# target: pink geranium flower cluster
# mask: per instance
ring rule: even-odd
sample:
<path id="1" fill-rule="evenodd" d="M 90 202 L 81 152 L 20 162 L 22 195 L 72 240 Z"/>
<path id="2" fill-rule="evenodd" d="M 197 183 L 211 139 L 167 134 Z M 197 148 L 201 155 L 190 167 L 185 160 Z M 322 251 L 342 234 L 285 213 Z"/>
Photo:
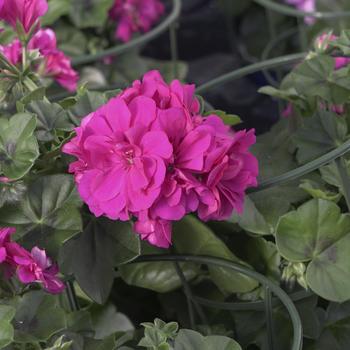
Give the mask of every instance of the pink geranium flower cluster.
<path id="1" fill-rule="evenodd" d="M 305 12 L 315 12 L 316 10 L 316 0 L 285 0 L 285 2 L 295 7 L 299 10 Z M 304 20 L 306 24 L 310 25 L 314 24 L 316 20 L 314 17 L 309 16 L 304 18 Z"/>
<path id="2" fill-rule="evenodd" d="M 40 29 L 32 38 L 28 44 L 28 51 L 38 50 L 43 59 L 42 58 L 42 63 L 37 65 L 36 69 L 39 75 L 45 77 L 51 77 L 57 81 L 63 87 L 70 91 L 75 91 L 77 87 L 77 82 L 79 78 L 78 73 L 72 68 L 70 59 L 61 51 L 57 47 L 56 35 L 52 29 Z M 12 43 L 4 46 L 0 46 L 0 50 L 12 64 L 16 65 L 22 61 L 22 45 L 17 37 Z"/>
<path id="3" fill-rule="evenodd" d="M 57 276 L 58 272 L 58 268 L 46 255 L 45 251 L 35 247 L 29 252 L 19 245 L 18 243 L 11 241 L 11 235 L 15 232 L 15 228 L 0 228 L 0 266 L 2 266 L 7 278 L 9 278 L 16 274 L 19 280 L 24 284 L 35 283 L 40 283 L 44 289 L 53 294 L 61 293 L 64 289 L 64 284 Z"/>
<path id="4" fill-rule="evenodd" d="M 242 213 L 245 191 L 248 187 L 257 185 L 258 166 L 256 158 L 249 152 L 249 148 L 255 141 L 254 130 L 233 132 L 216 114 L 205 117 L 200 115 L 200 104 L 194 93 L 194 85 L 182 85 L 177 79 L 167 86 L 158 71 L 151 71 L 145 75 L 142 81 L 135 81 L 132 86 L 93 113 L 84 118 L 80 127 L 76 129 L 77 136 L 64 146 L 64 152 L 75 156 L 79 159 L 70 165 L 70 172 L 74 173 L 79 192 L 82 198 L 96 216 L 104 215 L 113 220 L 135 220 L 134 230 L 152 244 L 161 247 L 168 247 L 171 243 L 171 221 L 179 220 L 189 213 L 196 212 L 202 220 L 220 220 L 229 218 L 233 211 Z"/>
<path id="5" fill-rule="evenodd" d="M 116 0 L 110 11 L 110 18 L 118 22 L 115 35 L 119 39 L 125 42 L 129 41 L 133 33 L 141 31 L 146 32 L 150 30 L 152 26 L 164 12 L 164 6 L 160 0 Z"/>
<path id="6" fill-rule="evenodd" d="M 33 25 L 38 25 L 38 21 L 40 17 L 44 15 L 48 10 L 48 5 L 46 0 L 0 0 L 0 19 L 5 21 L 9 24 L 15 29 L 16 29 L 17 22 L 21 23 L 26 33 L 30 31 Z"/>

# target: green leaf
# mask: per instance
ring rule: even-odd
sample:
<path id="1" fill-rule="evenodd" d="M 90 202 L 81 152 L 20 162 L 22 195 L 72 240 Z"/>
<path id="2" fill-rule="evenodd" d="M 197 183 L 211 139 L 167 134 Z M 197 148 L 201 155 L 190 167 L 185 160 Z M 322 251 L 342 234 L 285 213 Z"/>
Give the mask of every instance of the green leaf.
<path id="1" fill-rule="evenodd" d="M 94 338 L 101 340 L 117 332 L 126 332 L 134 330 L 134 327 L 130 320 L 123 314 L 117 311 L 114 305 L 110 304 L 104 306 L 100 306 L 95 304 L 89 309 L 91 315 L 93 327 L 95 334 Z"/>
<path id="2" fill-rule="evenodd" d="M 120 266 L 119 271 L 121 276 L 126 283 L 130 285 L 152 290 L 159 293 L 166 293 L 179 288 L 182 284 L 173 262 L 147 262 L 145 263 L 136 263 Z M 180 264 L 180 265 L 184 275 L 187 280 L 192 280 L 198 275 L 198 267 L 194 264 L 188 263 Z M 142 253 L 146 255 L 149 254 L 164 254 L 165 251 L 144 243 L 142 249 Z"/>
<path id="3" fill-rule="evenodd" d="M 342 117 L 333 112 L 321 110 L 311 118 L 306 119 L 304 122 L 304 126 L 296 132 L 294 137 L 297 147 L 297 158 L 299 163 L 304 163 L 314 159 L 341 145 L 345 141 L 348 130 L 346 120 Z"/>
<path id="4" fill-rule="evenodd" d="M 299 187 L 301 188 L 311 195 L 312 197 L 318 199 L 316 198 L 323 199 L 333 201 L 337 203 L 340 199 L 341 198 L 341 194 L 333 191 L 328 190 L 322 183 L 318 182 L 312 180 L 304 179 L 300 185 Z"/>
<path id="5" fill-rule="evenodd" d="M 43 26 L 47 26 L 51 25 L 62 16 L 68 14 L 70 9 L 70 0 L 61 0 L 58 2 L 55 0 L 49 0 L 48 7 L 48 11 L 41 19 L 41 25 Z"/>
<path id="6" fill-rule="evenodd" d="M 346 80 L 349 80 L 347 76 L 347 69 L 342 69 L 335 71 L 334 67 L 335 65 L 334 60 L 332 57 L 325 55 L 319 55 L 309 59 L 307 59 L 295 68 L 290 75 L 294 87 L 298 93 L 306 96 L 323 98 L 324 100 L 337 105 L 345 103 L 348 100 L 350 92 L 350 83 Z"/>
<path id="7" fill-rule="evenodd" d="M 44 87 L 39 87 L 25 96 L 20 100 L 16 102 L 16 104 L 18 112 L 24 112 L 25 108 L 25 106 L 29 103 L 33 101 L 42 100 L 44 97 L 46 92 L 46 88 Z"/>
<path id="8" fill-rule="evenodd" d="M 105 219 L 91 221 L 78 238 L 67 242 L 64 246 L 60 259 L 62 268 L 66 273 L 74 275 L 78 283 L 84 292 L 96 302 L 102 304 L 107 300 L 111 290 L 115 275 L 114 269 L 119 264 L 128 262 L 136 258 L 140 253 L 140 245 L 138 236 L 132 232 L 131 223 L 115 222 Z"/>
<path id="9" fill-rule="evenodd" d="M 70 120 L 66 112 L 59 104 L 55 103 L 51 103 L 47 101 L 36 101 L 31 103 L 26 107 L 29 111 L 36 114 L 38 122 L 36 134 L 38 139 L 41 141 L 51 141 L 55 138 L 53 133 L 55 129 L 66 131 L 72 131 L 74 128 L 74 124 Z"/>
<path id="10" fill-rule="evenodd" d="M 324 315 L 322 314 L 323 327 L 322 332 L 315 340 L 307 349 L 310 350 L 327 350 L 331 349 L 336 350 L 344 350 L 349 348 L 350 344 L 349 328 L 350 326 L 350 302 L 340 304 L 338 303 L 330 303 Z"/>
<path id="11" fill-rule="evenodd" d="M 247 195 L 245 198 L 243 214 L 234 213 L 230 219 L 231 222 L 236 223 L 241 227 L 247 231 L 252 233 L 266 235 L 273 234 L 275 228 L 268 224 L 268 223 L 264 217 L 258 209 L 252 199 Z"/>
<path id="12" fill-rule="evenodd" d="M 57 38 L 58 43 L 59 41 L 59 47 L 63 52 L 69 56 L 77 56 L 86 54 L 88 42 L 88 40 L 84 33 L 75 27 L 71 26 L 66 22 L 64 26 L 56 26 L 55 31 Z"/>
<path id="13" fill-rule="evenodd" d="M 221 110 L 213 110 L 205 113 L 205 116 L 214 115 L 219 116 L 226 125 L 228 125 L 233 126 L 241 123 L 242 121 L 239 116 L 230 114 L 228 114 L 225 112 Z"/>
<path id="14" fill-rule="evenodd" d="M 75 105 L 71 108 L 68 111 L 70 115 L 72 120 L 74 121 L 76 125 L 80 125 L 81 119 L 86 116 L 95 111 L 101 106 L 105 104 L 108 100 L 105 94 L 100 92 L 95 92 L 87 91 L 82 95 L 76 97 L 77 101 Z"/>
<path id="15" fill-rule="evenodd" d="M 330 40 L 329 43 L 330 46 L 340 49 L 344 55 L 349 56 L 350 54 L 350 30 L 346 29 L 348 30 L 342 30 L 340 36 L 334 40 Z"/>
<path id="16" fill-rule="evenodd" d="M 65 328 L 65 312 L 60 306 L 59 300 L 58 296 L 48 295 L 41 291 L 33 291 L 27 293 L 18 300 L 17 311 L 13 322 L 15 329 L 15 341 L 23 343 L 32 342 L 45 341 Z"/>
<path id="17" fill-rule="evenodd" d="M 187 216 L 182 220 L 174 224 L 173 235 L 174 246 L 176 251 L 181 254 L 207 255 L 221 258 L 248 266 L 248 265 L 234 255 L 228 248 L 208 227 L 192 216 Z M 247 276 L 228 269 L 212 265 L 208 265 L 209 272 L 212 280 L 217 285 L 219 289 L 226 293 L 248 292 L 254 289 L 258 286 L 258 282 Z"/>
<path id="18" fill-rule="evenodd" d="M 73 343 L 72 341 L 66 342 L 64 342 L 65 335 L 64 337 L 64 335 L 62 336 L 56 340 L 53 346 L 49 348 L 44 349 L 47 350 L 66 350 L 70 349 Z"/>
<path id="19" fill-rule="evenodd" d="M 12 343 L 14 335 L 14 329 L 11 323 L 11 322 L 15 315 L 16 311 L 16 309 L 12 306 L 3 304 L 1 305 L 0 306 L 0 349 L 1 349 Z"/>
<path id="20" fill-rule="evenodd" d="M 39 150 L 36 138 L 33 134 L 36 127 L 36 118 L 29 114 L 21 113 L 14 115 L 8 122 L 5 118 L 0 121 L 0 171 L 7 177 L 11 179 L 18 179 L 24 176 L 31 168 L 39 155 Z"/>
<path id="21" fill-rule="evenodd" d="M 71 6 L 69 15 L 74 25 L 80 28 L 99 27 L 103 26 L 108 17 L 108 10 L 113 6 L 113 0 L 91 0 L 88 2 L 83 2 L 80 0 L 70 0 Z"/>
<path id="22" fill-rule="evenodd" d="M 238 343 L 234 341 L 234 340 L 224 336 L 210 336 L 204 337 L 199 333 L 192 330 L 182 329 L 179 333 L 175 340 L 174 350 L 212 350 L 216 349 L 225 350 L 242 350 Z"/>
<path id="23" fill-rule="evenodd" d="M 0 349 L 2 349 L 9 345 L 13 342 L 14 334 L 14 329 L 12 325 L 6 321 L 0 320 Z"/>
<path id="24" fill-rule="evenodd" d="M 350 215 L 341 213 L 340 209 L 335 203 L 320 199 L 313 199 L 302 205 L 298 209 L 287 214 L 281 218 L 277 228 L 276 238 L 277 246 L 281 254 L 288 260 L 294 262 L 310 262 L 307 268 L 306 277 L 308 284 L 313 291 L 324 298 L 329 300 L 341 302 L 350 298 L 350 260 L 348 252 L 350 248 Z"/>
<path id="25" fill-rule="evenodd" d="M 109 337 L 102 340 L 98 340 L 86 338 L 85 342 L 84 343 L 84 350 L 109 350 L 114 349 L 115 343 L 115 339 L 114 335 Z"/>
<path id="26" fill-rule="evenodd" d="M 79 208 L 81 204 L 77 194 L 72 176 L 66 175 L 50 175 L 52 176 L 41 177 L 34 182 L 29 184 L 28 189 L 23 199 L 19 205 L 6 205 L 0 209 L 0 226 L 9 226 L 17 228 L 17 235 L 21 238 L 22 242 L 26 247 L 30 248 L 35 245 L 48 250 L 48 255 L 57 256 L 58 250 L 64 242 L 82 230 L 82 223 Z"/>

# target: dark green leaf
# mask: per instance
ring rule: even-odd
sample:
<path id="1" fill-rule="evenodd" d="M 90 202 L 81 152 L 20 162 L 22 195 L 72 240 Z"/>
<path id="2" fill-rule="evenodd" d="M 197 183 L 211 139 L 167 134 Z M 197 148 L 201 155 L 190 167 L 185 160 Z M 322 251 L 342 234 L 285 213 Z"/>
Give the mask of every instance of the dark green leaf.
<path id="1" fill-rule="evenodd" d="M 19 205 L 6 205 L 0 209 L 0 225 L 16 227 L 18 236 L 22 239 L 23 243 L 29 248 L 37 245 L 48 250 L 48 254 L 56 256 L 63 242 L 80 232 L 82 228 L 81 218 L 79 210 L 80 205 L 80 201 L 76 192 L 74 181 L 72 177 L 68 175 L 51 175 L 53 176 L 42 177 L 29 185 L 26 193 Z"/>
<path id="2" fill-rule="evenodd" d="M 15 329 L 15 342 L 30 342 L 45 341 L 55 334 L 65 328 L 65 311 L 60 307 L 59 298 L 56 296 L 48 295 L 41 291 L 34 291 L 25 294 L 23 297 L 19 298 L 16 315 L 13 322 Z"/>
<path id="3" fill-rule="evenodd" d="M 113 0 L 91 0 L 87 2 L 79 0 L 70 0 L 71 7 L 70 12 L 70 17 L 75 26 L 79 28 L 98 27 L 102 27 L 107 19 L 108 17 L 108 10 L 113 6 Z"/>
<path id="4" fill-rule="evenodd" d="M 5 176 L 11 179 L 18 179 L 24 176 L 31 168 L 39 155 L 39 151 L 37 141 L 33 134 L 36 127 L 36 118 L 30 114 L 23 113 L 14 115 L 8 122 L 5 118 L 0 120 L 0 171 L 4 173 Z"/>
<path id="5" fill-rule="evenodd" d="M 140 252 L 139 238 L 132 231 L 130 223 L 115 222 L 105 219 L 91 221 L 78 238 L 70 241 L 65 244 L 61 257 L 62 267 L 66 273 L 74 275 L 78 283 L 85 293 L 95 301 L 101 304 L 105 302 L 110 293 L 115 275 L 114 269 L 119 264 L 129 262 L 138 256 Z"/>
<path id="6" fill-rule="evenodd" d="M 177 252 L 181 254 L 206 255 L 226 259 L 247 266 L 249 266 L 234 255 L 228 248 L 208 227 L 192 216 L 187 216 L 182 220 L 175 223 L 173 233 L 174 246 Z M 227 293 L 246 292 L 250 291 L 257 287 L 259 283 L 247 276 L 224 268 L 209 265 L 208 267 L 212 280 L 222 291 Z"/>
<path id="7" fill-rule="evenodd" d="M 342 144 L 346 140 L 347 130 L 348 132 L 346 121 L 345 119 L 333 112 L 321 110 L 311 118 L 306 119 L 304 122 L 304 126 L 296 132 L 294 139 L 296 143 L 298 151 L 297 152 L 297 158 L 300 164 L 314 159 L 324 154 Z"/>
<path id="8" fill-rule="evenodd" d="M 70 120 L 66 112 L 59 104 L 55 103 L 51 103 L 47 101 L 36 101 L 30 103 L 27 108 L 30 112 L 36 113 L 38 120 L 37 130 L 36 135 L 40 141 L 50 141 L 54 139 L 54 135 L 53 133 L 55 129 L 67 131 L 73 131 L 74 125 Z"/>

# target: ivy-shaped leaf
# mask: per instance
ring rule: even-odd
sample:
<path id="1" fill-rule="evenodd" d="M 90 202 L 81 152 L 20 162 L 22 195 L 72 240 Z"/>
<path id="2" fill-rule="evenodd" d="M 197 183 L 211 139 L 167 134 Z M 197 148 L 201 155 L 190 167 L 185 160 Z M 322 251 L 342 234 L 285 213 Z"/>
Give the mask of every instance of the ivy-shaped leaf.
<path id="1" fill-rule="evenodd" d="M 208 227 L 192 216 L 187 216 L 182 220 L 175 223 L 173 233 L 174 247 L 176 251 L 181 254 L 206 255 L 226 259 L 247 266 L 249 266 L 234 255 L 229 249 Z M 222 291 L 227 293 L 248 292 L 254 289 L 258 286 L 258 282 L 247 276 L 236 272 L 235 271 L 213 265 L 208 265 L 209 272 L 212 280 Z"/>
<path id="2" fill-rule="evenodd" d="M 304 126 L 296 132 L 294 138 L 297 148 L 297 158 L 300 163 L 304 163 L 314 159 L 326 153 L 340 145 L 345 141 L 348 130 L 346 120 L 342 117 L 333 112 L 321 110 L 311 118 L 307 118 L 304 122 Z"/>
<path id="3" fill-rule="evenodd" d="M 23 343 L 32 342 L 45 341 L 65 328 L 65 311 L 60 307 L 59 297 L 50 295 L 42 291 L 31 291 L 18 299 L 17 310 L 13 322 L 15 329 L 15 341 Z"/>
<path id="4" fill-rule="evenodd" d="M 54 139 L 54 134 L 53 132 L 55 129 L 67 131 L 73 131 L 74 125 L 70 120 L 66 112 L 59 104 L 55 103 L 51 103 L 47 101 L 36 101 L 30 103 L 27 107 L 28 110 L 36 114 L 38 122 L 37 126 L 36 131 L 37 138 L 41 141 L 50 141 Z"/>
<path id="5" fill-rule="evenodd" d="M 110 293 L 115 276 L 115 268 L 117 265 L 129 262 L 137 257 L 140 253 L 140 246 L 139 237 L 132 230 L 131 223 L 115 222 L 105 219 L 99 220 L 92 220 L 86 227 L 83 232 L 78 238 L 71 240 L 66 243 L 60 256 L 61 266 L 65 273 L 74 275 L 78 283 L 84 292 L 96 302 L 102 304 L 106 301 Z"/>
<path id="6" fill-rule="evenodd" d="M 52 175 L 50 176 L 42 177 L 29 184 L 28 189 L 24 197 L 18 205 L 14 204 L 10 204 L 6 205 L 0 209 L 0 226 L 9 226 L 17 228 L 17 234 L 21 239 L 23 244 L 29 248 L 35 245 L 47 249 L 50 255 L 57 256 L 58 251 L 62 244 L 64 242 L 82 230 L 82 222 L 79 208 L 81 203 L 76 191 L 74 181 L 71 175 Z"/>
<path id="7" fill-rule="evenodd" d="M 350 299 L 350 257 L 348 253 L 350 248 L 350 214 L 341 214 L 340 208 L 333 202 L 320 199 L 312 199 L 301 206 L 295 211 L 290 212 L 281 218 L 277 227 L 276 240 L 277 246 L 281 254 L 288 260 L 294 262 L 309 262 L 306 273 L 306 279 L 309 286 L 315 293 L 328 300 L 340 302 Z"/>
<path id="8" fill-rule="evenodd" d="M 93 0 L 87 1 L 75 0 L 71 0 L 71 6 L 69 15 L 73 23 L 79 28 L 99 27 L 103 26 L 108 17 L 108 10 L 113 6 L 113 0 Z"/>
<path id="9" fill-rule="evenodd" d="M 226 350 L 241 350 L 241 348 L 237 342 L 230 338 L 223 336 L 208 336 L 204 337 L 199 333 L 195 331 L 186 329 L 181 329 L 179 333 L 175 340 L 174 350 L 211 350 L 215 349 Z"/>
<path id="10" fill-rule="evenodd" d="M 332 57 L 325 55 L 320 55 L 306 60 L 300 64 L 290 73 L 289 78 L 297 92 L 305 96 L 318 97 L 336 105 L 345 103 L 348 100 L 350 92 L 350 83 L 348 77 L 347 69 L 346 68 L 335 71 L 335 63 Z"/>
<path id="11" fill-rule="evenodd" d="M 16 310 L 13 306 L 2 304 L 4 305 L 0 305 L 0 349 L 1 349 L 12 343 L 14 335 L 14 330 L 13 326 L 11 322 L 15 315 L 16 311 Z"/>
<path id="12" fill-rule="evenodd" d="M 0 119 L 0 173 L 2 172 L 5 176 L 11 179 L 18 179 L 24 176 L 31 168 L 39 155 L 39 150 L 37 140 L 33 134 L 36 127 L 36 118 L 32 115 L 25 113 L 21 113 L 15 115 L 8 120 L 4 118 Z"/>

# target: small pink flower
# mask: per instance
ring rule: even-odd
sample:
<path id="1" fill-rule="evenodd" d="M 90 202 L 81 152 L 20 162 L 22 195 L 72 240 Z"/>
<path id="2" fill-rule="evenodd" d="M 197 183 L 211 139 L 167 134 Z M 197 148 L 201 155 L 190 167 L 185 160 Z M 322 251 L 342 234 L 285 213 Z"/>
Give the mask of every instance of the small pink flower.
<path id="1" fill-rule="evenodd" d="M 255 142 L 254 131 L 233 133 L 217 116 L 203 117 L 199 115 L 200 105 L 193 85 L 184 85 L 176 80 L 169 85 L 164 82 L 159 72 L 151 71 L 145 75 L 142 81 L 135 81 L 132 86 L 124 91 L 93 113 L 84 118 L 80 127 L 76 128 L 77 136 L 64 146 L 63 152 L 76 156 L 77 160 L 70 165 L 69 171 L 74 173 L 79 192 L 82 198 L 96 216 L 104 215 L 112 219 L 129 220 L 135 217 L 134 229 L 142 238 L 159 247 L 167 248 L 171 243 L 171 233 L 172 221 L 181 220 L 185 215 L 198 211 L 202 219 L 225 219 L 234 211 L 242 212 L 245 189 L 256 185 L 257 161 L 248 151 L 249 146 Z"/>
<path id="2" fill-rule="evenodd" d="M 287 3 L 294 6 L 295 7 L 299 10 L 305 12 L 315 12 L 316 10 L 316 0 L 285 0 L 286 2 Z M 311 17 L 305 17 L 305 19 L 304 20 L 306 24 L 311 25 L 315 23 L 316 22 L 316 18 L 309 16 Z"/>
<path id="3" fill-rule="evenodd" d="M 46 13 L 48 9 L 48 5 L 46 0 L 2 0 L 0 3 L 0 19 L 4 20 L 14 28 L 16 29 L 16 25 L 18 20 L 23 26 L 24 30 L 28 33 L 32 27 L 37 21 L 41 17 Z"/>
<path id="4" fill-rule="evenodd" d="M 164 12 L 164 6 L 160 0 L 116 0 L 110 11 L 110 16 L 113 20 L 118 22 L 115 36 L 125 42 L 129 41 L 133 33 L 141 31 L 146 32 L 150 30 L 152 26 Z"/>
<path id="5" fill-rule="evenodd" d="M 53 294 L 61 293 L 64 289 L 64 284 L 57 276 L 58 272 L 58 268 L 46 255 L 45 251 L 38 248 L 39 247 L 34 247 L 30 253 L 17 243 L 11 241 L 11 235 L 15 232 L 15 228 L 2 228 L 0 231 L 0 263 L 4 268 L 5 275 L 8 279 L 16 273 L 20 281 L 25 284 L 34 283 L 34 282 L 42 284 L 45 290 Z"/>
<path id="6" fill-rule="evenodd" d="M 70 59 L 61 51 L 57 47 L 57 43 L 56 36 L 53 30 L 49 29 L 41 29 L 33 36 L 28 45 L 28 50 L 38 50 L 43 57 L 43 63 L 36 68 L 39 74 L 45 77 L 51 77 L 57 81 L 58 83 L 69 91 L 75 91 L 77 87 L 77 83 L 79 78 L 78 73 L 72 68 Z M 18 64 L 22 58 L 22 47 L 19 40 L 15 39 L 13 42 L 5 46 L 0 46 L 0 50 L 8 59 L 13 64 Z"/>
<path id="7" fill-rule="evenodd" d="M 39 247 L 34 247 L 30 253 L 26 251 L 19 251 L 17 255 L 14 256 L 14 260 L 17 265 L 17 274 L 20 281 L 25 284 L 34 283 L 34 282 L 42 284 L 45 290 L 52 294 L 58 294 L 62 292 L 65 287 L 63 282 L 57 277 L 58 269 L 57 265 L 52 264 L 51 260 L 47 257 L 45 251 L 38 248 Z"/>

